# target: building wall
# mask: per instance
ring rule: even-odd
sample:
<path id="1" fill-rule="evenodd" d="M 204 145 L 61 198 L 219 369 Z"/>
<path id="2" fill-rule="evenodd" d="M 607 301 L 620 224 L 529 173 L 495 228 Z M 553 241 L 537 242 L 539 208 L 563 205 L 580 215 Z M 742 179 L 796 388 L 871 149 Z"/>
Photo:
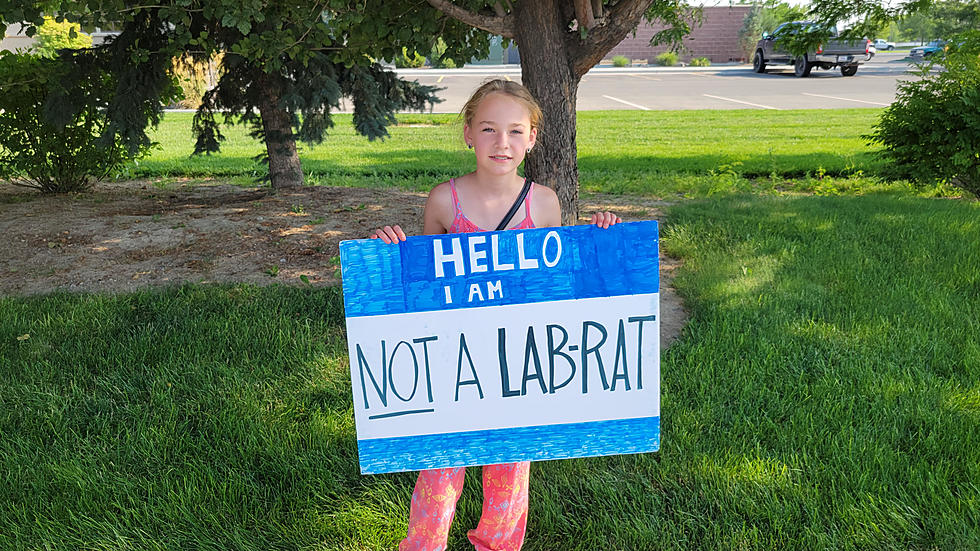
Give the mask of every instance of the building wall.
<path id="1" fill-rule="evenodd" d="M 735 61 L 744 61 L 744 54 L 740 51 L 738 43 L 738 32 L 742 28 L 743 22 L 751 7 L 747 6 L 704 7 L 702 24 L 693 28 L 691 34 L 683 40 L 684 47 L 678 52 L 680 60 L 685 62 L 695 57 L 706 57 L 713 63 L 723 63 Z M 668 50 L 666 45 L 651 47 L 649 43 L 654 34 L 665 27 L 661 25 L 652 26 L 644 20 L 637 30 L 635 37 L 629 36 L 605 56 L 609 59 L 620 54 L 632 60 L 648 60 L 652 64 L 657 55 Z"/>
<path id="2" fill-rule="evenodd" d="M 23 34 L 20 24 L 12 24 L 7 26 L 3 37 L 0 41 L 0 51 L 5 50 L 15 51 L 28 49 L 34 44 L 35 40 Z"/>

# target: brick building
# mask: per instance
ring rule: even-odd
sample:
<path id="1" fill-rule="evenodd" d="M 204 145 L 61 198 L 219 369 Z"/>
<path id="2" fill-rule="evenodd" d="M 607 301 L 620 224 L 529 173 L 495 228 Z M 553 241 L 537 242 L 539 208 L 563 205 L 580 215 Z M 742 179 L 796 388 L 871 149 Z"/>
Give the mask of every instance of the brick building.
<path id="1" fill-rule="evenodd" d="M 706 57 L 713 63 L 722 63 L 745 60 L 738 43 L 738 34 L 743 25 L 743 21 L 750 10 L 751 6 L 719 6 L 717 7 L 704 7 L 702 24 L 693 28 L 691 34 L 682 40 L 684 47 L 678 52 L 680 60 L 687 61 L 696 57 Z M 652 47 L 648 44 L 656 32 L 664 28 L 663 26 L 652 26 L 644 20 L 637 30 L 635 37 L 629 36 L 606 55 L 607 59 L 620 54 L 632 60 L 648 60 L 652 64 L 656 56 L 668 50 L 666 45 Z"/>

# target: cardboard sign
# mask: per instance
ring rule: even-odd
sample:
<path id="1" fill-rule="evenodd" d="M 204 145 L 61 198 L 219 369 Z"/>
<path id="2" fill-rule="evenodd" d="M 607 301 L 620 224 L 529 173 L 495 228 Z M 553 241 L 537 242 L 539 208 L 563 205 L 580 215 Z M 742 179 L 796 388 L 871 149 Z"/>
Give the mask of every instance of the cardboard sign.
<path id="1" fill-rule="evenodd" d="M 658 224 L 654 221 L 617 224 L 607 229 L 585 226 L 412 237 L 396 245 L 374 240 L 343 241 L 340 245 L 354 409 L 361 471 L 365 474 L 535 460 L 646 452 L 659 450 L 659 281 Z"/>

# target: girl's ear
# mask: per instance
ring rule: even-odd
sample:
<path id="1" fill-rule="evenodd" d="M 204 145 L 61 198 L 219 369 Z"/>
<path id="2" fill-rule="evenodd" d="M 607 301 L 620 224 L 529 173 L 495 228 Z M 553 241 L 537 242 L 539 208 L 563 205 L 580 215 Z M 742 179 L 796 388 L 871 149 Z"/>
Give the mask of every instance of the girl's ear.
<path id="1" fill-rule="evenodd" d="M 536 138 L 538 129 L 535 127 L 530 129 L 529 136 L 529 140 L 528 149 L 533 148 L 536 142 Z"/>
<path id="2" fill-rule="evenodd" d="M 468 124 L 464 124 L 463 135 L 464 133 L 464 139 L 465 143 L 469 146 L 473 143 L 471 136 L 470 137 L 471 128 Z"/>

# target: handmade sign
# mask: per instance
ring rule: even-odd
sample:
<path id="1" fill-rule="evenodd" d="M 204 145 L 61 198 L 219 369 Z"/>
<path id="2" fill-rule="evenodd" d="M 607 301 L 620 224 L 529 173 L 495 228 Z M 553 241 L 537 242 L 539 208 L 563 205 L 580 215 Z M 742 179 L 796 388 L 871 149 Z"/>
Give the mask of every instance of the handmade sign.
<path id="1" fill-rule="evenodd" d="M 396 245 L 374 240 L 343 241 L 340 245 L 354 409 L 361 471 L 365 474 L 521 461 L 646 452 L 659 450 L 659 294 L 658 224 L 654 221 L 617 224 L 607 229 L 585 226 L 412 237 Z"/>

